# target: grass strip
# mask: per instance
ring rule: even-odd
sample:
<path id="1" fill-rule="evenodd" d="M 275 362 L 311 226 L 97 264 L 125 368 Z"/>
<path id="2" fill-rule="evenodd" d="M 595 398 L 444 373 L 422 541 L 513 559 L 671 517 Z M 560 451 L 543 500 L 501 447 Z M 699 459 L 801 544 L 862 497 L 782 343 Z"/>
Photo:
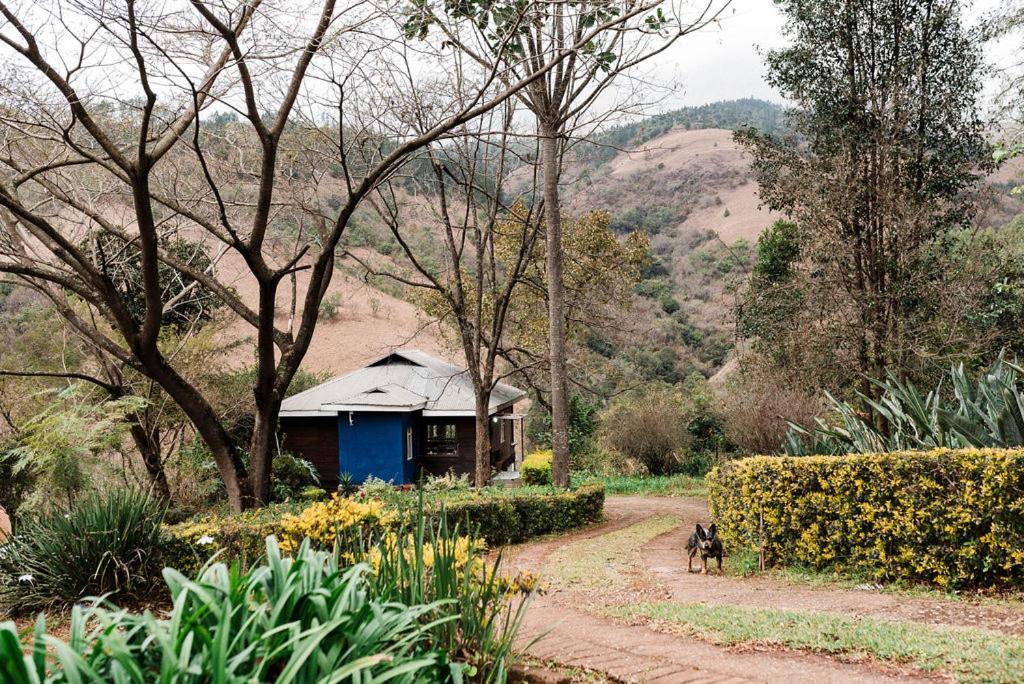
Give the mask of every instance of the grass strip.
<path id="1" fill-rule="evenodd" d="M 574 484 L 596 480 L 604 484 L 607 495 L 634 496 L 706 497 L 707 488 L 704 478 L 685 475 L 649 476 L 601 475 L 581 473 L 573 476 Z"/>
<path id="2" fill-rule="evenodd" d="M 626 580 L 624 573 L 638 561 L 640 548 L 655 537 L 673 530 L 682 523 L 677 516 L 655 516 L 625 528 L 563 546 L 550 556 L 542 574 L 547 581 L 577 588 L 597 589 L 610 588 L 624 585 Z"/>
<path id="3" fill-rule="evenodd" d="M 622 618 L 645 618 L 716 644 L 726 646 L 753 642 L 829 654 L 841 654 L 850 659 L 870 657 L 887 662 L 912 665 L 924 671 L 942 671 L 952 675 L 959 681 L 1019 682 L 1024 671 L 1024 640 L 1018 637 L 972 628 L 956 628 L 807 611 L 793 611 L 753 608 L 745 606 L 692 604 L 663 602 L 621 606 L 608 609 L 608 614 Z"/>

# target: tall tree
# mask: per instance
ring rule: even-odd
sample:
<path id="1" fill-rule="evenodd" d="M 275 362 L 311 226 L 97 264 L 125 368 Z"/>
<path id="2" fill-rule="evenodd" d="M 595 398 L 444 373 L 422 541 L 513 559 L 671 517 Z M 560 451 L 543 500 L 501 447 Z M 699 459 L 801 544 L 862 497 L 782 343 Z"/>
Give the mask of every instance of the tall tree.
<path id="1" fill-rule="evenodd" d="M 541 70 L 525 76 L 509 72 L 502 59 L 478 81 L 501 87 L 468 94 L 457 103 L 431 100 L 425 108 L 406 94 L 430 79 L 403 53 L 398 8 L 391 3 L 331 0 L 146 3 L 128 0 L 98 3 L 55 0 L 45 3 L 0 3 L 0 41 L 8 67 L 0 76 L 0 270 L 43 293 L 66 320 L 103 351 L 158 384 L 186 414 L 214 457 L 232 506 L 237 509 L 268 501 L 274 439 L 281 402 L 309 347 L 321 303 L 334 275 L 335 251 L 355 211 L 370 193 L 423 147 L 506 100 L 621 23 L 619 17 L 592 24 Z M 160 345 L 165 309 L 165 265 L 199 283 L 255 332 L 254 429 L 248 446 L 249 469 L 203 388 L 187 378 Z M 95 236 L 107 236 L 139 246 L 141 299 L 118 289 L 113 275 L 82 245 L 95 244 Z M 180 231 L 209 243 L 214 257 L 208 268 L 194 268 L 174 254 L 162 237 Z M 232 288 L 232 282 L 248 283 L 251 297 Z M 342 197 L 333 209 L 325 199 L 336 192 Z M 235 113 L 237 121 L 213 116 L 217 111 Z M 443 66 L 446 54 L 440 49 L 433 56 Z"/>
<path id="2" fill-rule="evenodd" d="M 795 221 L 774 232 L 772 240 L 796 240 L 787 250 L 783 272 L 765 274 L 762 281 L 786 288 L 802 277 L 804 301 L 787 309 L 798 313 L 804 338 L 833 338 L 831 364 L 850 363 L 860 374 L 864 395 L 877 396 L 877 390 L 866 378 L 903 373 L 928 351 L 922 348 L 922 316 L 931 300 L 942 295 L 943 272 L 929 257 L 938 238 L 969 225 L 976 211 L 972 192 L 991 157 L 976 99 L 982 83 L 979 37 L 964 27 L 960 0 L 787 0 L 777 3 L 786 18 L 785 33 L 792 45 L 767 53 L 768 81 L 795 105 L 787 115 L 794 135 L 779 138 L 746 129 L 736 139 L 752 154 L 762 201 Z M 787 270 L 794 263 L 800 273 Z"/>
<path id="3" fill-rule="evenodd" d="M 561 0 L 527 3 L 490 1 L 458 3 L 413 0 L 414 13 L 407 24 L 408 34 L 426 36 L 431 26 L 438 26 L 446 42 L 454 44 L 489 71 L 504 63 L 510 73 L 531 83 L 516 95 L 534 116 L 540 155 L 546 254 L 550 382 L 550 402 L 552 418 L 552 479 L 556 486 L 569 487 L 569 433 L 566 301 L 560 184 L 563 155 L 572 135 L 578 135 L 594 117 L 594 103 L 625 73 L 669 47 L 673 42 L 714 22 L 730 1 L 711 0 L 690 16 L 663 0 Z M 577 44 L 595 25 L 617 20 L 617 30 L 592 36 L 585 48 L 563 59 L 570 46 Z"/>

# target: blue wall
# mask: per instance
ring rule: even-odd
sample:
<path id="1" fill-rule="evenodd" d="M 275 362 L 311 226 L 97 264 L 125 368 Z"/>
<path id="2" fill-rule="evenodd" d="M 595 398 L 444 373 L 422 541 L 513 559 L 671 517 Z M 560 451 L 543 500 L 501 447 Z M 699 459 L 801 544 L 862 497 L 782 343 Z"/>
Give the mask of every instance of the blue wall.
<path id="1" fill-rule="evenodd" d="M 417 422 L 415 413 L 377 412 L 340 412 L 338 418 L 339 473 L 350 473 L 355 483 L 361 483 L 371 476 L 398 484 L 414 482 L 416 462 L 407 458 L 406 447 L 406 428 L 413 427 L 414 453 L 418 447 Z"/>

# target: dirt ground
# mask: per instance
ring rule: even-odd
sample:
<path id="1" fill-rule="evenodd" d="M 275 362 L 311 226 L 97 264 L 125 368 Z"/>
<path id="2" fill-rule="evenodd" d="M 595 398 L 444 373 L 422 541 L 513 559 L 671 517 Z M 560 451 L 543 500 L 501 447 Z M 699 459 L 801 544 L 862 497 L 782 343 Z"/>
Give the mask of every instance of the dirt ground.
<path id="1" fill-rule="evenodd" d="M 606 672 L 610 681 L 643 682 L 865 682 L 933 680 L 937 677 L 876 662 L 845 662 L 831 657 L 768 647 L 719 647 L 691 637 L 668 634 L 641 624 L 629 624 L 600 616 L 600 607 L 646 601 L 673 601 L 819 611 L 937 625 L 973 626 L 1014 635 L 1024 635 L 1024 611 L 1007 606 L 892 594 L 872 590 L 820 588 L 793 584 L 780 579 L 691 574 L 686 571 L 685 542 L 695 523 L 708 520 L 704 500 L 660 497 L 616 497 L 607 499 L 605 523 L 572 535 L 529 543 L 510 549 L 506 557 L 513 568 L 539 570 L 556 550 L 596 538 L 656 516 L 676 516 L 683 524 L 643 545 L 639 558 L 633 559 L 628 587 L 602 589 L 554 585 L 530 605 L 520 637 L 520 648 L 539 660 Z"/>

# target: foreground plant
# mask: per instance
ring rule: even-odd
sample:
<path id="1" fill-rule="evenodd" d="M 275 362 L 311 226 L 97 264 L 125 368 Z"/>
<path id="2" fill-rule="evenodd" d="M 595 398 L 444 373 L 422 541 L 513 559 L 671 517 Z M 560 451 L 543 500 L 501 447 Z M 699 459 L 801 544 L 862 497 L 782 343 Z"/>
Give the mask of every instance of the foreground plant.
<path id="1" fill-rule="evenodd" d="M 153 565 L 154 554 L 160 545 L 164 505 L 146 493 L 122 489 L 104 496 L 93 494 L 81 499 L 65 513 L 53 512 L 26 520 L 19 525 L 18 534 L 6 544 L 0 545 L 0 608 L 23 612 L 67 605 L 86 597 L 108 594 L 134 596 L 151 589 L 151 578 L 156 574 Z"/>
<path id="2" fill-rule="evenodd" d="M 209 563 L 194 582 L 170 567 L 162 572 L 174 604 L 167 619 L 129 613 L 104 602 L 74 609 L 67 643 L 45 634 L 45 622 L 39 618 L 30 656 L 24 656 L 13 624 L 0 625 L 0 681 L 16 684 L 32 682 L 124 681 L 205 682 L 422 682 L 505 682 L 512 645 L 537 578 L 530 575 L 507 578 L 499 572 L 500 560 L 489 562 L 484 541 L 448 526 L 443 515 L 435 524 L 423 513 L 422 500 L 415 515 L 391 526 L 366 526 L 365 508 L 342 507 L 349 525 L 323 523 L 330 537 L 303 538 L 291 558 L 273 535 L 267 538 L 264 561 L 243 573 L 240 564 Z"/>
<path id="3" fill-rule="evenodd" d="M 273 536 L 267 540 L 266 562 L 243 574 L 223 563 L 212 564 L 194 582 L 172 568 L 163 572 L 173 603 L 169 619 L 158 619 L 148 611 L 139 616 L 110 606 L 74 607 L 68 642 L 46 634 L 44 617 L 38 619 L 30 655 L 23 654 L 13 623 L 0 624 L 0 679 L 11 684 L 35 684 L 39 682 L 305 682 L 417 682 L 462 681 L 466 665 L 452 662 L 430 635 L 442 624 L 459 619 L 442 601 L 409 605 L 378 591 L 369 565 L 360 563 L 346 569 L 339 566 L 336 555 L 303 544 L 293 557 L 283 557 Z"/>
<path id="4" fill-rule="evenodd" d="M 436 607 L 430 612 L 430 639 L 435 646 L 466 663 L 468 672 L 478 682 L 505 682 L 514 639 L 525 614 L 529 596 L 537 586 L 537 578 L 530 573 L 509 577 L 501 572 L 501 554 L 492 563 L 485 558 L 486 543 L 474 534 L 462 535 L 457 525 L 449 526 L 445 514 L 432 523 L 423 513 L 421 498 L 419 513 L 394 529 L 382 530 L 368 537 L 353 533 L 338 541 L 339 554 L 369 563 L 374 570 L 367 577 L 374 593 L 390 600 L 409 605 L 428 604 Z"/>

